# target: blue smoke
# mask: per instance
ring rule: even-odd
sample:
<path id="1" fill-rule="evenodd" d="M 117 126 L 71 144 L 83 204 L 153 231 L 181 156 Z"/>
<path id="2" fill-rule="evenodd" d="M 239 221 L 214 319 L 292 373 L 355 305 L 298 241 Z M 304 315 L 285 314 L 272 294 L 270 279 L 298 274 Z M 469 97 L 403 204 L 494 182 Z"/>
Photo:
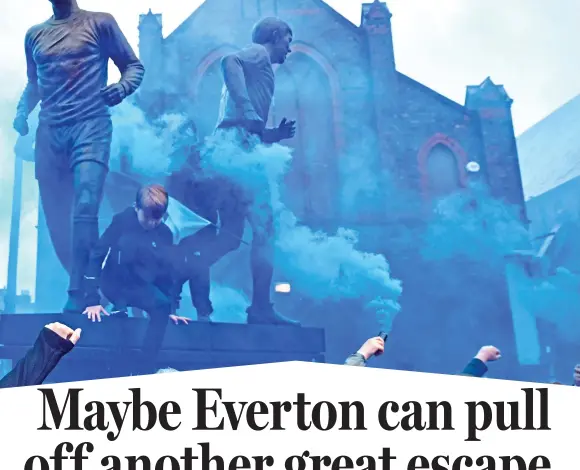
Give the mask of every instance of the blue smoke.
<path id="1" fill-rule="evenodd" d="M 435 202 L 433 213 L 425 234 L 422 252 L 424 259 L 439 260 L 461 257 L 476 262 L 492 265 L 505 264 L 505 256 L 517 249 L 526 249 L 529 245 L 529 236 L 519 217 L 519 208 L 513 207 L 491 197 L 485 187 L 474 183 L 464 191 L 454 193 Z"/>
<path id="2" fill-rule="evenodd" d="M 337 203 L 350 214 L 363 209 L 380 196 L 393 223 L 388 226 L 389 249 L 395 252 L 407 250 L 412 246 L 417 248 L 416 259 L 435 270 L 426 273 L 414 272 L 412 266 L 406 267 L 405 279 L 430 279 L 433 316 L 441 309 L 447 310 L 445 303 L 471 291 L 473 306 L 464 299 L 459 301 L 464 316 L 482 316 L 475 304 L 482 293 L 481 285 L 471 284 L 466 288 L 463 261 L 467 260 L 479 279 L 489 283 L 490 297 L 498 295 L 505 258 L 511 251 L 529 248 L 528 232 L 519 219 L 519 210 L 493 198 L 482 184 L 473 183 L 467 188 L 436 201 L 426 210 L 426 203 L 417 193 L 397 186 L 387 174 L 381 175 L 381 188 L 377 187 L 378 178 L 369 172 L 361 173 L 357 163 L 367 158 L 341 158 L 346 191 Z M 341 301 L 355 301 L 364 305 L 384 330 L 390 331 L 401 308 L 402 282 L 394 278 L 385 256 L 358 250 L 360 240 L 357 231 L 344 226 L 332 233 L 314 230 L 302 223 L 288 207 L 283 182 L 293 163 L 292 149 L 281 145 L 266 146 L 254 141 L 251 152 L 241 149 L 233 131 L 221 132 L 206 139 L 202 153 L 204 170 L 209 173 L 216 173 L 235 182 L 249 194 L 257 195 L 257 206 L 266 201 L 274 208 L 276 232 L 276 269 L 278 277 L 292 284 L 292 292 L 304 301 L 339 307 Z M 127 104 L 115 111 L 115 138 L 112 157 L 126 148 L 133 157 L 133 170 L 153 178 L 162 176 L 176 165 L 175 159 L 184 159 L 173 151 L 179 127 L 186 119 L 179 115 L 164 116 L 151 125 L 137 107 Z M 240 279 L 249 266 L 243 266 L 239 276 L 229 276 L 211 285 L 215 321 L 244 322 L 247 299 Z M 537 305 L 545 305 L 544 309 L 536 308 L 533 312 L 540 318 L 548 318 L 549 305 L 559 305 L 556 296 L 570 297 L 572 291 L 551 279 L 535 290 Z M 574 325 L 574 318 L 563 307 L 558 313 L 558 321 L 564 331 Z M 423 220 L 419 227 L 410 227 L 397 219 L 408 214 L 415 214 Z M 479 347 L 469 335 L 456 341 L 470 348 Z M 432 338 L 433 331 L 423 331 L 414 323 L 416 337 Z M 242 263 L 248 263 L 245 254 L 230 254 Z M 369 153 L 362 145 L 360 154 Z"/>
<path id="3" fill-rule="evenodd" d="M 249 300 L 244 293 L 236 289 L 215 282 L 211 284 L 211 293 L 210 295 L 214 310 L 212 319 L 217 322 L 240 323 L 245 323 L 246 319 L 245 310 L 249 304 Z"/>
<path id="4" fill-rule="evenodd" d="M 561 265 L 549 269 L 550 260 L 528 255 L 512 261 L 520 264 L 522 273 L 517 280 L 517 294 L 522 307 L 537 318 L 553 325 L 560 336 L 564 341 L 575 343 L 580 342 L 580 276 Z"/>
<path id="5" fill-rule="evenodd" d="M 273 207 L 276 232 L 276 268 L 292 285 L 294 290 L 311 299 L 335 301 L 345 299 L 361 299 L 371 308 L 375 308 L 377 314 L 385 324 L 392 323 L 392 318 L 400 309 L 398 300 L 402 292 L 401 282 L 391 276 L 389 265 L 384 256 L 357 251 L 358 236 L 355 231 L 340 227 L 335 234 L 328 234 L 321 231 L 315 231 L 300 222 L 281 199 L 281 183 L 290 166 L 292 159 L 291 149 L 278 144 L 267 146 L 254 141 L 251 146 L 252 150 L 244 150 L 239 146 L 236 130 L 219 131 L 207 139 L 202 161 L 206 172 L 219 174 L 233 181 L 250 194 L 256 196 L 255 207 L 260 207 L 263 201 Z"/>
<path id="6" fill-rule="evenodd" d="M 235 182 L 248 193 L 257 196 L 256 206 L 265 201 L 274 208 L 276 231 L 276 271 L 291 283 L 293 292 L 314 300 L 336 301 L 347 298 L 361 300 L 377 313 L 378 321 L 389 326 L 399 309 L 398 299 L 401 293 L 401 282 L 391 277 L 388 264 L 384 256 L 357 251 L 358 233 L 341 227 L 334 235 L 312 230 L 301 223 L 282 201 L 280 183 L 290 168 L 292 160 L 291 149 L 280 145 L 265 146 L 258 143 L 252 152 L 243 151 L 230 133 L 224 132 L 206 139 L 203 162 L 207 173 L 217 173 Z M 177 164 L 171 158 L 184 159 L 173 151 L 179 129 L 186 119 L 180 115 L 165 115 L 151 124 L 140 109 L 128 102 L 116 108 L 113 113 L 114 131 L 112 150 L 112 167 L 120 167 L 119 156 L 124 153 L 130 155 L 132 171 L 150 178 L 161 177 Z M 212 295 L 215 321 L 240 322 L 248 300 L 241 291 L 221 284 L 212 284 Z"/>
<path id="7" fill-rule="evenodd" d="M 565 340 L 575 343 L 580 342 L 580 277 L 562 267 L 558 267 L 554 275 L 533 284 L 533 294 L 528 297 L 529 307 L 536 316 L 557 326 L 559 332 Z"/>
<path id="8" fill-rule="evenodd" d="M 178 130 L 185 121 L 184 115 L 174 114 L 165 114 L 151 123 L 141 109 L 135 105 L 128 99 L 116 107 L 112 108 L 113 136 L 111 147 L 111 160 L 110 164 L 112 169 L 119 170 L 122 165 L 120 158 L 126 155 L 130 156 L 132 171 L 147 177 L 158 177 L 167 173 L 173 166 L 173 148 Z"/>

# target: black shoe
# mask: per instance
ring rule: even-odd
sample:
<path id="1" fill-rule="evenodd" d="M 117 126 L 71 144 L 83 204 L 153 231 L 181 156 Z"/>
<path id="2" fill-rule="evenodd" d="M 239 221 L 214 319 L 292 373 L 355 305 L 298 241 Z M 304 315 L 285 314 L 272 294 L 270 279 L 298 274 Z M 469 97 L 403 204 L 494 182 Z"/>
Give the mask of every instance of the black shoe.
<path id="1" fill-rule="evenodd" d="M 197 320 L 195 321 L 202 323 L 213 323 L 212 319 L 211 318 L 211 313 L 209 314 L 202 314 L 198 313 L 197 316 Z"/>
<path id="2" fill-rule="evenodd" d="M 247 324 L 268 324 L 272 325 L 301 326 L 300 322 L 285 317 L 275 311 L 272 304 L 268 304 L 264 307 L 250 306 L 246 311 L 248 315 L 247 320 Z"/>

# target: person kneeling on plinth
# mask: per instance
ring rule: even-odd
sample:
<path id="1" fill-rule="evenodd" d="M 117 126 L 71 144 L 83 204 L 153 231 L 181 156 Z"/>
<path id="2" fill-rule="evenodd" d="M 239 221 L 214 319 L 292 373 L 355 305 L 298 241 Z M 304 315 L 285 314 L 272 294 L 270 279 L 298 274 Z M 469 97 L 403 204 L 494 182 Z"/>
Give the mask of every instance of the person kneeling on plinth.
<path id="1" fill-rule="evenodd" d="M 87 306 L 83 313 L 92 321 L 101 321 L 101 315 L 110 315 L 100 303 L 99 289 L 106 298 L 114 304 L 114 313 L 125 314 L 128 307 L 135 307 L 146 311 L 150 320 L 143 347 L 144 352 L 154 358 L 161 346 L 169 318 L 176 324 L 183 323 L 187 324 L 190 319 L 175 315 L 178 303 L 174 282 L 173 235 L 168 226 L 163 222 L 169 202 L 169 196 L 162 185 L 149 185 L 143 187 L 138 191 L 134 205 L 114 216 L 111 223 L 92 250 L 84 281 L 87 301 Z"/>

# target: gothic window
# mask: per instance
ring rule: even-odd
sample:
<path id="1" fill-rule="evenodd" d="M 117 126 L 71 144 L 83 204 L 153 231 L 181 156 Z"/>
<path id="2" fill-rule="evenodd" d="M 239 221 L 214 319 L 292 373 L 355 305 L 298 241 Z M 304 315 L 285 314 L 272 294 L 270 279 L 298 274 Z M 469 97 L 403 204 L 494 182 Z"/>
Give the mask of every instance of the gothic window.
<path id="1" fill-rule="evenodd" d="M 221 74 L 220 59 L 213 62 L 208 68 L 200 81 L 199 87 L 197 90 L 195 106 L 192 110 L 193 119 L 197 127 L 199 138 L 203 140 L 207 136 L 211 135 L 216 125 L 218 118 L 219 106 L 221 99 L 223 83 L 223 79 Z"/>
<path id="2" fill-rule="evenodd" d="M 271 111 L 272 125 L 277 125 L 282 118 L 297 120 L 297 132 L 295 138 L 284 143 L 294 148 L 292 166 L 285 182 L 286 194 L 283 194 L 285 201 L 300 219 L 305 220 L 317 219 L 329 214 L 332 206 L 332 191 L 336 184 L 336 154 L 334 129 L 332 92 L 328 75 L 322 67 L 306 53 L 296 52 L 289 57 L 287 62 L 276 70 L 277 77 L 275 101 Z"/>
<path id="3" fill-rule="evenodd" d="M 441 197 L 460 189 L 461 185 L 460 177 L 456 158 L 453 152 L 446 146 L 442 144 L 437 144 L 430 152 L 427 159 L 428 187 L 431 195 L 435 197 Z"/>

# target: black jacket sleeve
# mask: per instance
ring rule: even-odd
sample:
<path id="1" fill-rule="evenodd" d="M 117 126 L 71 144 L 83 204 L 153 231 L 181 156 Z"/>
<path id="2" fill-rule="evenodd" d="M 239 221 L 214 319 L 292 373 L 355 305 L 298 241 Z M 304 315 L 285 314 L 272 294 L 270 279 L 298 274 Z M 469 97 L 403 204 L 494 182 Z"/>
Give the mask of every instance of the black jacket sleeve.
<path id="1" fill-rule="evenodd" d="M 162 251 L 161 251 L 163 259 L 162 268 L 163 276 L 162 283 L 165 291 L 170 298 L 171 304 L 171 314 L 175 314 L 179 306 L 181 296 L 182 284 L 178 271 L 179 269 L 176 257 L 178 252 L 177 248 L 173 243 L 173 235 L 168 226 L 159 227 L 162 231 L 162 235 L 160 240 L 163 244 Z"/>
<path id="2" fill-rule="evenodd" d="M 467 365 L 464 369 L 462 373 L 458 375 L 476 377 L 483 377 L 488 370 L 486 364 L 479 359 L 473 358 Z"/>
<path id="3" fill-rule="evenodd" d="M 201 262 L 207 266 L 211 266 L 221 259 L 227 254 L 238 249 L 241 245 L 244 233 L 247 210 L 250 203 L 245 195 L 240 189 L 221 179 L 215 179 L 208 182 L 207 194 L 215 200 L 216 207 L 219 218 L 220 227 L 215 236 L 205 241 L 200 250 Z"/>
<path id="4" fill-rule="evenodd" d="M 61 338 L 58 334 L 47 328 L 43 328 L 33 346 L 27 353 L 5 377 L 0 382 L 0 388 L 8 388 L 25 386 L 40 385 L 52 371 L 63 357 L 65 355 L 73 349 L 74 345 L 71 341 Z"/>

